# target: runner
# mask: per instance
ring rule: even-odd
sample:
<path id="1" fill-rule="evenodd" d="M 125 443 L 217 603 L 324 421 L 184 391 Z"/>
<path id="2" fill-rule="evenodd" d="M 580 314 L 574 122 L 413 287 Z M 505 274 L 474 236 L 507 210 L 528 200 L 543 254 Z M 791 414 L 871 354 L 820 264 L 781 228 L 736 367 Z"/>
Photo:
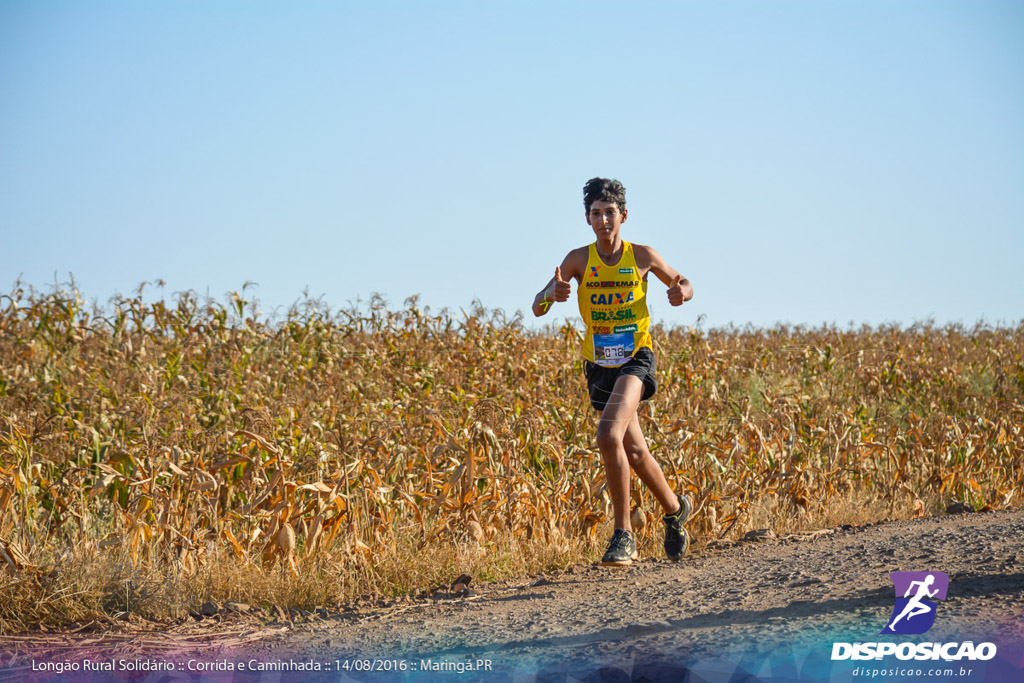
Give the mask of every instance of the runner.
<path id="1" fill-rule="evenodd" d="M 571 293 L 570 279 L 577 281 L 579 309 L 587 330 L 582 349 L 590 401 L 600 416 L 597 435 L 614 510 L 615 530 L 601 564 L 608 566 L 626 566 L 638 557 L 629 517 L 631 467 L 662 506 L 666 526 L 664 548 L 669 560 L 680 561 L 690 542 L 684 527 L 693 507 L 688 496 L 675 494 L 648 448 L 636 413 L 640 402 L 655 394 L 655 360 L 649 331 L 650 319 L 646 302 L 648 273 L 652 273 L 668 287 L 668 301 L 676 307 L 693 298 L 692 286 L 652 248 L 623 241 L 619 229 L 627 218 L 624 186 L 617 180 L 593 178 L 584 185 L 585 218 L 597 237 L 595 243 L 575 249 L 566 256 L 545 288 L 536 295 L 532 309 L 536 316 L 545 315 L 553 302 L 567 302 Z"/>

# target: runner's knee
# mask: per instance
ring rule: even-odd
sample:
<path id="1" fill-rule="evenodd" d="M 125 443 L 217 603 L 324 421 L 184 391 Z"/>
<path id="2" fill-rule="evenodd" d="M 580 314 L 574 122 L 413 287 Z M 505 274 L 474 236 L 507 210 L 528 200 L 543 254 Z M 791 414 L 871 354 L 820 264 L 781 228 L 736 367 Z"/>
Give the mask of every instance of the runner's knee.
<path id="1" fill-rule="evenodd" d="M 625 449 L 627 458 L 631 466 L 635 467 L 642 462 L 646 454 L 646 449 L 636 445 L 631 444 L 627 444 Z"/>
<path id="2" fill-rule="evenodd" d="M 623 444 L 624 430 L 619 429 L 612 423 L 603 421 L 598 425 L 597 436 L 597 441 L 599 448 L 603 451 L 617 449 Z"/>

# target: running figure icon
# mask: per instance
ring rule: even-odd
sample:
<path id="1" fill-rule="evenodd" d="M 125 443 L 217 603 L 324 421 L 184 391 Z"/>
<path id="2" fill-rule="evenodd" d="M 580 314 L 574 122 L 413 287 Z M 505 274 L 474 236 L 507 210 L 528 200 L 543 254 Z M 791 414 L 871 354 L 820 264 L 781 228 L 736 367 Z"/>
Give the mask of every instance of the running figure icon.
<path id="1" fill-rule="evenodd" d="M 945 600 L 949 583 L 948 577 L 944 572 L 932 571 L 930 572 L 894 572 L 890 574 L 895 590 L 895 601 L 890 621 L 882 632 L 884 634 L 922 634 L 929 630 L 934 623 L 937 610 L 937 600 Z"/>
<path id="2" fill-rule="evenodd" d="M 909 620 L 914 617 L 922 614 L 926 614 L 933 611 L 933 607 L 922 603 L 922 599 L 934 597 L 939 591 L 937 589 L 933 591 L 929 591 L 929 587 L 934 583 L 934 575 L 930 574 L 922 581 L 912 581 L 903 597 L 908 598 L 916 585 L 918 587 L 917 592 L 909 601 L 906 605 L 903 610 L 888 626 L 890 630 L 895 631 L 895 626 L 898 621 L 905 617 Z"/>

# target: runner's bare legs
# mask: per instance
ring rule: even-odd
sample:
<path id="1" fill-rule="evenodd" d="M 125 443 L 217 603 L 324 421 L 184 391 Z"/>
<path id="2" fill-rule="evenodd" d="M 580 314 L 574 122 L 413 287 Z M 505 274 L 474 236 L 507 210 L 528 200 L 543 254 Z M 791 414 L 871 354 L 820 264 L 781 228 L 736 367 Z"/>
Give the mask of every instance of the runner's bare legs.
<path id="1" fill-rule="evenodd" d="M 630 375 L 619 375 L 605 408 L 600 414 L 600 420 L 597 432 L 597 440 L 603 459 L 615 516 L 615 528 L 631 531 L 629 501 L 631 467 L 652 492 L 668 515 L 679 509 L 678 499 L 668 484 L 663 472 L 649 451 L 640 427 L 637 410 L 643 391 L 643 383 L 638 377 Z"/>
<path id="2" fill-rule="evenodd" d="M 627 430 L 624 443 L 630 466 L 655 497 L 663 509 L 663 514 L 672 514 L 679 510 L 680 505 L 676 494 L 669 485 L 662 469 L 650 452 L 640 426 L 638 414 L 634 412 L 633 417 Z"/>

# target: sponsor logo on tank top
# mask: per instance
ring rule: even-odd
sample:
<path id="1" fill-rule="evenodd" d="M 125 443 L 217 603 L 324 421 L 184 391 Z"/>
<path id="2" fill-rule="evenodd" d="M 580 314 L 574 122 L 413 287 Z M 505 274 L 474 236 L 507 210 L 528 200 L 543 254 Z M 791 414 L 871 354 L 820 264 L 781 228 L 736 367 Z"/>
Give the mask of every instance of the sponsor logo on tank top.
<path id="1" fill-rule="evenodd" d="M 588 288 L 615 288 L 630 289 L 638 286 L 642 283 L 638 280 L 614 280 L 612 281 L 587 281 L 584 285 Z"/>
<path id="2" fill-rule="evenodd" d="M 621 305 L 634 302 L 633 291 L 624 293 L 595 293 L 590 296 L 590 301 L 592 305 Z"/>
<path id="3" fill-rule="evenodd" d="M 621 310 L 603 311 L 596 310 L 591 312 L 591 318 L 592 322 L 611 322 L 628 320 L 632 320 L 636 318 L 635 313 L 630 309 L 619 309 Z"/>

